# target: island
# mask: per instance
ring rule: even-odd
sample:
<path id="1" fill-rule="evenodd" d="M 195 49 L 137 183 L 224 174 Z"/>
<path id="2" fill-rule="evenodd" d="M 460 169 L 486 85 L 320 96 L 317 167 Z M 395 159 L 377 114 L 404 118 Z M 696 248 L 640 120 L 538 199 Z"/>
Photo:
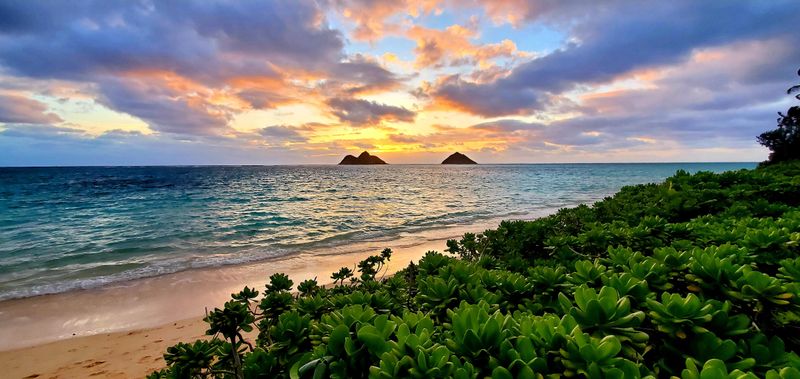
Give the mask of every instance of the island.
<path id="1" fill-rule="evenodd" d="M 385 164 L 387 163 L 377 156 L 371 155 L 366 151 L 364 151 L 357 157 L 350 155 L 345 156 L 339 165 L 368 165 Z"/>
<path id="2" fill-rule="evenodd" d="M 444 160 L 441 164 L 477 164 L 477 163 L 465 155 L 458 152 L 455 152 Z"/>

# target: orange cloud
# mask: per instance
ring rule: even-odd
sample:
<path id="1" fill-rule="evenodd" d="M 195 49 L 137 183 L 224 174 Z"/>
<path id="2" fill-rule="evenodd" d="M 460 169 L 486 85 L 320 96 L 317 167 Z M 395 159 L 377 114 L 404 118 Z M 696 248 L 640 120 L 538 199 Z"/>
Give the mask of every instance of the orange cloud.
<path id="1" fill-rule="evenodd" d="M 389 33 L 399 33 L 402 29 L 401 20 L 390 21 L 391 18 L 404 14 L 413 17 L 438 11 L 438 7 L 443 0 L 400 0 L 396 1 L 348 0 L 338 0 L 334 3 L 340 10 L 342 15 L 356 24 L 352 37 L 358 40 L 367 41 L 374 41 Z"/>
<path id="2" fill-rule="evenodd" d="M 385 140 L 374 143 L 386 150 L 401 151 L 411 151 L 444 152 L 457 150 L 468 151 L 478 151 L 482 150 L 503 151 L 513 145 L 524 141 L 528 138 L 525 132 L 504 132 L 489 128 L 467 127 L 455 127 L 447 125 L 433 125 L 433 133 L 414 135 L 399 133 L 387 135 Z"/>
<path id="3" fill-rule="evenodd" d="M 466 64 L 477 64 L 480 68 L 485 69 L 492 66 L 491 60 L 501 57 L 517 57 L 526 56 L 527 54 L 518 50 L 515 43 L 507 39 L 498 43 L 481 45 L 474 44 L 470 41 L 478 36 L 478 32 L 473 28 L 469 28 L 458 25 L 453 25 L 443 30 L 432 29 L 419 26 L 413 26 L 407 31 L 406 36 L 411 39 L 415 40 L 417 45 L 415 49 L 416 57 L 415 67 L 420 68 L 435 66 Z"/>
<path id="4" fill-rule="evenodd" d="M 483 6 L 485 11 L 495 23 L 499 24 L 505 22 L 517 25 L 525 19 L 530 14 L 532 5 L 530 1 L 526 0 L 472 0 Z"/>

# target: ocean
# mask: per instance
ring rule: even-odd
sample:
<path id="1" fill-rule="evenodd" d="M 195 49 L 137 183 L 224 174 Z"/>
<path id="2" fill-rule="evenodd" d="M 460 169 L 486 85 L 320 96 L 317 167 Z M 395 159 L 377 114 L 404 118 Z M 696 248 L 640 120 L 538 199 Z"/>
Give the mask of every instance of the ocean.
<path id="1" fill-rule="evenodd" d="M 0 300 L 69 291 L 196 268 L 250 262 L 363 241 L 390 240 L 394 237 L 436 227 L 463 225 L 494 218 L 522 219 L 543 210 L 595 202 L 627 185 L 661 181 L 678 170 L 715 172 L 755 167 L 756 163 L 662 163 L 654 164 L 548 164 L 455 166 L 427 165 L 343 166 L 243 166 L 0 168 Z"/>

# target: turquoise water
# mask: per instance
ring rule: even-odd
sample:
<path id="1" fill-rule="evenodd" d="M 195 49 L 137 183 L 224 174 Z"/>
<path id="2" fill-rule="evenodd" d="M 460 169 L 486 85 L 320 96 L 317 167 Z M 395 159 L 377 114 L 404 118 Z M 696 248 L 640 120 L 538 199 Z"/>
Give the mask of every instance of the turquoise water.
<path id="1" fill-rule="evenodd" d="M 538 210 L 600 200 L 625 185 L 661 181 L 679 169 L 718 171 L 755 167 L 750 163 L 679 163 L 671 164 L 562 164 L 451 166 L 431 165 L 334 166 L 150 167 L 0 168 L 0 300 L 100 286 L 108 283 L 175 272 L 186 269 L 230 264 L 283 256 L 295 252 L 365 240 L 390 239 L 398 234 L 434 227 L 466 224 L 493 217 L 521 218 Z"/>

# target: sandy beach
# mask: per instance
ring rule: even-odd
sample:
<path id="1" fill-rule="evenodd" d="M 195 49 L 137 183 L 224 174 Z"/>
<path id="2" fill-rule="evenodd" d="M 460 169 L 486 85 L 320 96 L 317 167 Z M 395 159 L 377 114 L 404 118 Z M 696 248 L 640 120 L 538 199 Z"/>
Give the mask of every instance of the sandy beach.
<path id="1" fill-rule="evenodd" d="M 5 367 L 4 378 L 62 378 L 99 377 L 132 378 L 141 377 L 165 365 L 162 355 L 167 347 L 181 341 L 191 341 L 205 337 L 206 324 L 202 320 L 204 309 L 219 306 L 226 301 L 231 293 L 246 285 L 261 289 L 272 272 L 286 272 L 296 282 L 317 276 L 323 283 L 328 281 L 330 273 L 343 266 L 351 266 L 369 253 L 334 255 L 312 258 L 307 256 L 292 257 L 285 261 L 205 270 L 195 270 L 134 282 L 127 288 L 122 286 L 24 299 L 0 304 L 0 314 L 17 327 L 6 324 L 0 328 L 4 350 L 0 352 L 0 366 Z M 386 274 L 392 273 L 419 259 L 428 250 L 442 250 L 445 240 L 435 240 L 412 246 L 397 248 Z M 57 337 L 57 341 L 47 341 Z"/>
<path id="2" fill-rule="evenodd" d="M 435 229 L 420 233 L 399 236 L 390 241 L 380 240 L 352 244 L 299 254 L 270 261 L 185 271 L 173 274 L 121 283 L 95 289 L 68 292 L 0 302 L 0 364 L 4 369 L 3 378 L 72 378 L 95 377 L 131 378 L 142 377 L 165 364 L 162 356 L 166 348 L 178 342 L 204 338 L 205 324 L 202 320 L 204 310 L 220 306 L 245 285 L 262 289 L 271 273 L 286 272 L 296 283 L 315 276 L 322 283 L 328 282 L 330 274 L 343 266 L 354 267 L 358 261 L 389 246 L 395 252 L 386 272 L 390 274 L 417 260 L 428 250 L 443 251 L 447 239 L 457 237 L 468 231 L 479 231 L 496 226 L 499 220 L 491 219 L 477 224 Z M 543 211 L 529 217 L 537 217 L 550 212 Z"/>
<path id="3" fill-rule="evenodd" d="M 162 355 L 166 348 L 182 341 L 191 341 L 205 337 L 206 325 L 200 317 L 174 322 L 160 327 L 143 329 L 133 331 L 109 333 L 66 339 L 35 346 L 0 352 L 0 364 L 4 369 L 2 377 L 10 378 L 141 378 L 165 365 Z"/>
<path id="4" fill-rule="evenodd" d="M 205 337 L 206 324 L 201 320 L 204 309 L 219 306 L 233 293 L 245 285 L 261 289 L 272 272 L 286 272 L 296 283 L 307 278 L 319 277 L 324 283 L 337 267 L 352 266 L 362 256 L 370 255 L 366 252 L 362 254 L 333 255 L 314 258 L 298 256 L 271 266 L 266 262 L 244 266 L 189 271 L 136 282 L 131 288 L 117 287 L 23 299 L 7 305 L 0 304 L 0 311 L 4 318 L 10 317 L 16 328 L 0 327 L 4 346 L 24 346 L 13 350 L 0 351 L 0 366 L 5 367 L 4 378 L 66 378 L 97 377 L 132 378 L 142 377 L 165 364 L 162 356 L 167 347 L 181 341 L 191 341 Z M 391 273 L 418 259 L 428 250 L 442 250 L 444 239 L 407 247 L 397 248 L 387 273 Z M 26 309 L 33 309 L 37 317 L 26 317 Z M 62 339 L 51 342 L 44 342 L 56 335 Z M 96 308 L 96 312 L 81 312 L 80 308 L 88 310 Z M 187 315 L 194 317 L 169 320 Z M 244 284 L 235 284 L 244 278 Z M 42 331 L 51 331 L 50 336 Z M 275 266 L 284 267 L 278 271 Z"/>

